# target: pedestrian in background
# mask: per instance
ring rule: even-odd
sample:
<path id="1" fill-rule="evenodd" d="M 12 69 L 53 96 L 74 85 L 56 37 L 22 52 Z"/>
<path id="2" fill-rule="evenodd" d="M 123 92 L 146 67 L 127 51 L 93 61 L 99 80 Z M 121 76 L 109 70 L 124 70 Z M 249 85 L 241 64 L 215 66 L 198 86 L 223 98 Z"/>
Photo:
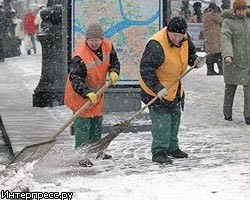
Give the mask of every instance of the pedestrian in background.
<path id="1" fill-rule="evenodd" d="M 16 39 L 21 40 L 24 38 L 23 32 L 21 27 L 22 21 L 20 18 L 19 19 L 17 15 L 16 12 L 12 18 L 12 20 L 15 26 L 15 35 Z"/>
<path id="2" fill-rule="evenodd" d="M 191 12 L 189 8 L 189 1 L 183 0 L 181 2 L 181 4 L 179 16 L 182 16 L 187 22 L 190 17 L 191 15 Z"/>
<path id="3" fill-rule="evenodd" d="M 189 22 L 192 23 L 202 23 L 202 10 L 201 12 L 202 4 L 199 2 L 195 2 L 193 5 L 193 15 L 190 19 Z"/>
<path id="4" fill-rule="evenodd" d="M 23 31 L 21 31 L 21 26 L 22 20 L 18 18 L 16 11 L 13 15 L 12 19 L 13 23 L 13 24 L 15 27 L 15 40 L 16 40 L 15 44 L 16 48 L 16 53 L 17 51 L 20 56 L 21 54 L 21 48 L 20 48 L 22 44 L 22 39 L 24 38 L 23 33 Z"/>
<path id="5" fill-rule="evenodd" d="M 69 67 L 69 74 L 66 85 L 65 94 L 65 103 L 74 113 L 85 103 L 89 100 L 94 104 L 91 107 L 82 112 L 78 118 L 74 122 L 73 127 L 75 138 L 75 149 L 82 147 L 89 142 L 97 141 L 101 139 L 102 125 L 102 112 L 104 104 L 104 95 L 98 98 L 95 92 L 104 85 L 106 81 L 106 75 L 108 74 L 112 83 L 115 84 L 119 77 L 120 67 L 120 63 L 118 59 L 117 54 L 110 40 L 104 38 L 103 29 L 99 24 L 91 24 L 86 31 L 86 38 L 80 46 L 76 50 Z M 88 159 L 80 161 L 80 166 L 93 166 L 93 163 Z M 109 159 L 113 156 L 104 153 L 101 158 L 105 159 Z"/>
<path id="6" fill-rule="evenodd" d="M 0 2 L 0 62 L 4 62 L 5 58 L 4 49 L 4 38 L 5 22 L 5 14 L 3 8 L 3 6 Z"/>
<path id="7" fill-rule="evenodd" d="M 172 160 L 167 156 L 171 156 L 177 158 L 184 158 L 188 157 L 188 154 L 179 149 L 178 134 L 181 116 L 181 107 L 184 108 L 184 93 L 182 83 L 180 81 L 167 90 L 166 88 L 179 78 L 186 70 L 188 65 L 197 65 L 199 64 L 194 46 L 189 35 L 186 33 L 187 29 L 187 24 L 184 18 L 178 17 L 174 17 L 169 22 L 168 26 L 164 28 L 152 36 L 147 44 L 142 57 L 140 65 L 140 75 L 139 82 L 142 89 L 141 92 L 141 100 L 146 104 L 157 95 L 159 97 L 153 104 L 149 106 L 149 112 L 152 123 L 152 135 L 153 139 L 151 149 L 153 162 L 171 164 Z"/>
<path id="8" fill-rule="evenodd" d="M 44 7 L 45 6 L 41 6 L 39 9 L 39 10 L 35 18 L 35 23 L 37 31 L 37 35 L 38 34 L 42 31 L 41 27 L 42 19 L 40 14 L 42 10 Z"/>
<path id="9" fill-rule="evenodd" d="M 221 52 L 221 28 L 223 20 L 222 16 L 221 15 L 220 8 L 214 3 L 210 3 L 208 7 L 204 12 L 203 17 L 203 30 L 205 46 L 206 53 L 208 54 L 206 61 L 207 67 L 207 74 L 208 76 L 217 75 L 223 75 L 222 59 Z M 215 62 L 216 63 L 218 67 L 219 73 L 215 72 L 214 67 Z"/>
<path id="10" fill-rule="evenodd" d="M 229 9 L 230 9 L 230 0 L 222 0 L 222 2 L 221 7 L 222 11 Z"/>
<path id="11" fill-rule="evenodd" d="M 222 49 L 222 53 L 224 61 L 224 75 L 225 89 L 223 111 L 225 119 L 226 120 L 232 121 L 232 109 L 236 90 L 238 85 L 243 85 L 244 97 L 244 116 L 246 124 L 250 126 L 250 60 L 250 14 L 248 9 L 247 11 L 247 4 L 245 0 L 235 0 L 233 4 L 233 11 L 224 12 L 224 16 L 225 18 L 222 25 L 221 36 Z"/>
<path id="12" fill-rule="evenodd" d="M 35 21 L 35 15 L 33 13 L 31 8 L 27 8 L 27 11 L 25 15 L 24 16 L 24 32 L 26 35 L 26 42 L 29 42 L 29 38 L 30 40 L 32 45 L 31 48 L 27 48 L 27 54 L 30 55 L 31 55 L 31 49 L 33 49 L 35 55 L 36 53 L 36 44 L 35 40 L 36 28 L 34 21 Z"/>

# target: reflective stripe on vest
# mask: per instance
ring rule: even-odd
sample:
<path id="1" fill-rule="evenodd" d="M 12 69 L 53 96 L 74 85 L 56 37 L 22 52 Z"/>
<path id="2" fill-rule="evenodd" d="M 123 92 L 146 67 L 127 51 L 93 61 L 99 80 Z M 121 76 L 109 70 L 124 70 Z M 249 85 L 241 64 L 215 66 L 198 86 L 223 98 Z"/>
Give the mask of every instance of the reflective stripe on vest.
<path id="1" fill-rule="evenodd" d="M 87 45 L 85 40 L 76 51 L 75 55 L 80 56 L 86 66 L 87 70 L 86 84 L 94 91 L 98 90 L 101 87 L 105 84 L 107 74 L 109 69 L 110 59 L 110 55 L 112 48 L 112 44 L 108 39 L 103 39 L 102 45 L 103 61 L 100 60 L 90 48 Z M 76 93 L 73 88 L 68 77 L 67 79 L 65 91 L 65 96 L 64 101 L 67 106 L 74 112 L 75 112 L 85 103 L 90 99 L 84 98 Z M 84 117 L 88 117 L 101 116 L 104 104 L 104 95 L 101 95 L 97 103 L 93 105 L 88 109 L 87 109 L 79 116 Z"/>
<path id="2" fill-rule="evenodd" d="M 103 55 L 103 61 L 99 61 L 101 60 L 99 58 L 87 64 L 86 63 L 86 68 L 88 69 L 92 69 L 90 68 L 97 66 L 95 65 L 100 65 L 101 63 L 107 61 L 105 60 L 110 59 L 110 53 L 109 53 L 105 55 Z"/>

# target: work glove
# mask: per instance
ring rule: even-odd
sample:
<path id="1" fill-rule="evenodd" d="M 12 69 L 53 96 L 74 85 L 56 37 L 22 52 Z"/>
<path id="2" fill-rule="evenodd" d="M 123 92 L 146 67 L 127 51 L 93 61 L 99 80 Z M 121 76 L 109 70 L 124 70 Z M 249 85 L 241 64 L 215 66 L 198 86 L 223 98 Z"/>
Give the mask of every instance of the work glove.
<path id="1" fill-rule="evenodd" d="M 111 83 L 114 85 L 117 81 L 119 78 L 119 76 L 116 72 L 112 71 L 109 75 Z"/>
<path id="2" fill-rule="evenodd" d="M 90 100 L 93 104 L 97 103 L 98 97 L 97 99 L 97 95 L 93 92 L 91 92 L 86 95 Z"/>
<path id="3" fill-rule="evenodd" d="M 206 59 L 203 57 L 198 56 L 194 63 L 194 68 L 200 68 L 204 66 L 206 62 Z"/>
<path id="4" fill-rule="evenodd" d="M 164 88 L 158 92 L 157 95 L 160 100 L 161 100 L 165 97 L 167 96 L 167 90 L 168 89 Z"/>

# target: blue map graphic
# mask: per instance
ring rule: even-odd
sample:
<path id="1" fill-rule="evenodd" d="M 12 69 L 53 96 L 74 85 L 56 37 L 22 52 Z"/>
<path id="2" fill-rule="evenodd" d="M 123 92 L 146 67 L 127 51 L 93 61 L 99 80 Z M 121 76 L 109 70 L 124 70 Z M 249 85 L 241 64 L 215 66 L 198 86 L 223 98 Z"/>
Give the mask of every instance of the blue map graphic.
<path id="1" fill-rule="evenodd" d="M 161 0 L 118 0 L 75 0 L 73 6 L 73 40 L 72 47 L 73 51 L 85 38 L 86 30 L 89 24 L 99 22 L 104 30 L 104 38 L 110 38 L 116 50 L 121 66 L 121 80 L 125 81 L 128 80 L 138 80 L 139 74 L 139 65 L 141 56 L 145 45 L 150 37 L 159 30 L 161 14 Z"/>

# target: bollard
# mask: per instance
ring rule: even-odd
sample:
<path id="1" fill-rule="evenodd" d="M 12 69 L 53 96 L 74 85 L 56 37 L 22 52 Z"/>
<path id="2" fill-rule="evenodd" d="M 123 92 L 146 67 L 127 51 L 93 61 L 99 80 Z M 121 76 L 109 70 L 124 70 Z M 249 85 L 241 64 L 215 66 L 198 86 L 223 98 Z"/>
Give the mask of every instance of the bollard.
<path id="1" fill-rule="evenodd" d="M 33 107 L 51 107 L 56 106 L 63 105 L 64 99 L 64 92 L 65 84 L 67 73 L 67 64 L 65 61 L 62 38 L 62 14 L 63 10 L 61 1 L 51 1 L 49 0 L 46 7 L 41 11 L 42 24 L 41 25 L 42 30 L 38 37 L 42 47 L 42 67 L 40 80 L 37 87 L 34 91 L 33 98 Z"/>

